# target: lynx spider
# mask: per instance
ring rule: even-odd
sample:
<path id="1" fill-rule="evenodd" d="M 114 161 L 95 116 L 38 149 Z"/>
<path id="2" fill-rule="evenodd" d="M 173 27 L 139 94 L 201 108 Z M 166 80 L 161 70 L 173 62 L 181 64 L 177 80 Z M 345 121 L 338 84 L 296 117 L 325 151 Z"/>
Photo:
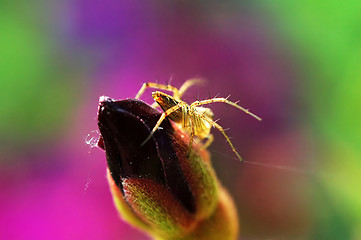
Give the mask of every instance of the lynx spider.
<path id="1" fill-rule="evenodd" d="M 172 96 L 159 91 L 152 92 L 152 96 L 155 102 L 152 106 L 157 103 L 164 111 L 149 136 L 144 142 L 144 143 L 148 141 L 159 127 L 165 118 L 168 117 L 173 121 L 181 124 L 181 127 L 190 133 L 190 137 L 189 148 L 191 149 L 194 137 L 195 136 L 201 140 L 208 139 L 202 147 L 202 148 L 206 148 L 213 142 L 213 136 L 210 132 L 212 126 L 218 129 L 223 134 L 233 151 L 237 156 L 240 161 L 243 161 L 241 157 L 238 153 L 222 127 L 213 120 L 213 113 L 210 108 L 200 107 L 199 106 L 217 102 L 221 102 L 226 103 L 243 111 L 260 121 L 263 119 L 248 111 L 249 110 L 237 105 L 237 102 L 232 102 L 227 99 L 229 98 L 213 98 L 200 101 L 198 100 L 189 105 L 180 99 L 187 89 L 193 85 L 203 82 L 203 79 L 188 79 L 179 89 L 171 85 L 167 85 L 150 82 L 144 83 L 134 99 L 139 99 L 146 89 L 149 88 L 174 92 Z"/>

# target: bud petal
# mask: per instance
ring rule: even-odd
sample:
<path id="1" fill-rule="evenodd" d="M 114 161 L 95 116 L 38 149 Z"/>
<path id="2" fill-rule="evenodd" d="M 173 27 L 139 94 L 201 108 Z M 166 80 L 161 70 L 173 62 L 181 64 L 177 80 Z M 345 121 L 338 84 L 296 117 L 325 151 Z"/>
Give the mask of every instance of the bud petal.
<path id="1" fill-rule="evenodd" d="M 237 218 L 232 200 L 218 182 L 209 160 L 208 151 L 198 149 L 195 144 L 190 152 L 188 146 L 188 136 L 166 119 L 146 144 L 142 144 L 149 135 L 160 117 L 160 112 L 141 101 L 132 99 L 117 101 L 102 96 L 99 106 L 98 124 L 101 135 L 98 145 L 106 152 L 108 168 L 108 179 L 116 206 L 124 219 L 153 236 L 157 238 L 170 239 L 220 239 L 213 237 L 222 235 L 222 239 L 234 239 L 237 234 Z M 227 224 L 220 228 L 220 224 Z M 213 232 L 217 229 L 218 235 Z"/>
<path id="2" fill-rule="evenodd" d="M 151 139 L 142 146 L 143 141 L 149 136 L 151 128 L 155 125 L 160 116 L 160 113 L 143 102 L 135 100 L 114 101 L 109 98 L 100 103 L 98 117 L 98 124 L 104 143 L 107 157 L 107 161 L 111 176 L 118 187 L 123 191 L 123 187 L 121 183 L 122 179 L 127 178 L 147 178 L 155 181 L 169 189 L 189 212 L 195 212 L 195 204 L 193 195 L 182 171 L 177 158 L 179 154 L 172 146 L 172 137 L 174 130 L 168 120 L 163 122 L 161 126 L 162 130 L 157 131 Z M 183 159 L 187 153 L 182 153 Z"/>

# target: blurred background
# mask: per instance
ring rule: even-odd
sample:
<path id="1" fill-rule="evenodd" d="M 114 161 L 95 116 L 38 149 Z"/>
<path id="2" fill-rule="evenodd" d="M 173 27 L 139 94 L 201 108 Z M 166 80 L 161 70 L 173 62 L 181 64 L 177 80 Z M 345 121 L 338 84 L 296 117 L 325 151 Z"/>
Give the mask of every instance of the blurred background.
<path id="1" fill-rule="evenodd" d="M 240 164 L 221 134 L 214 130 L 215 141 L 209 149 L 219 178 L 235 198 L 241 222 L 240 239 L 361 239 L 361 80 L 361 1 L 280 1 L 128 1 L 105 0 L 40 1 L 10 1 L 2 0 L 0 6 L 0 239 L 149 239 L 144 235 L 120 220 L 114 207 L 105 177 L 106 164 L 104 152 L 86 143 L 97 137 L 97 108 L 99 96 L 104 95 L 120 99 L 134 97 L 143 82 L 149 81 L 168 82 L 172 77 L 172 84 L 178 87 L 189 77 L 202 77 L 208 80 L 207 84 L 190 89 L 184 97 L 187 101 L 231 94 L 230 100 L 240 100 L 240 104 L 263 118 L 262 123 L 227 105 L 219 103 L 211 106 L 223 127 L 227 129 L 235 146 L 247 162 Z M 150 90 L 145 93 L 143 100 L 151 102 Z"/>

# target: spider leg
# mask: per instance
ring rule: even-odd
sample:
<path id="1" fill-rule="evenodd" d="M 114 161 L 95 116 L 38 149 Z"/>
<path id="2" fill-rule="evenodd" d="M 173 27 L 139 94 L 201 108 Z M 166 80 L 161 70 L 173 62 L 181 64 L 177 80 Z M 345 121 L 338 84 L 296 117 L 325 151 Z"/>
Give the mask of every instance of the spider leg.
<path id="1" fill-rule="evenodd" d="M 187 115 L 189 114 L 187 110 L 189 109 L 187 107 L 183 107 L 182 109 L 183 119 L 183 127 L 184 127 L 189 124 L 190 124 L 191 131 L 190 135 L 189 144 L 189 153 L 192 149 L 192 147 L 195 133 L 193 121 L 193 116 L 191 115 L 192 116 Z"/>
<path id="2" fill-rule="evenodd" d="M 190 121 L 191 129 L 191 131 L 189 143 L 189 147 L 188 151 L 190 152 L 192 149 L 193 142 L 194 138 L 194 126 L 192 121 Z"/>
<path id="3" fill-rule="evenodd" d="M 203 83 L 204 81 L 203 79 L 197 78 L 191 78 L 193 79 L 189 79 L 185 82 L 183 84 L 179 89 L 178 95 L 174 94 L 174 97 L 178 98 L 179 100 L 188 88 L 194 85 Z"/>
<path id="4" fill-rule="evenodd" d="M 203 115 L 199 114 L 198 114 L 200 117 L 211 124 L 212 124 L 212 126 L 218 129 L 224 136 L 228 142 L 230 146 L 231 147 L 233 152 L 237 155 L 238 159 L 242 162 L 243 160 L 241 156 L 239 155 L 229 138 L 222 127 L 211 119 Z"/>
<path id="5" fill-rule="evenodd" d="M 181 108 L 184 103 L 180 102 L 182 103 L 180 103 L 176 105 L 171 108 L 170 107 L 167 111 L 163 112 L 161 116 L 152 130 L 152 132 L 150 134 L 141 145 L 142 146 L 151 138 L 156 131 L 167 116 L 176 111 L 180 108 Z"/>
<path id="6" fill-rule="evenodd" d="M 196 101 L 191 104 L 190 106 L 191 108 L 196 106 L 208 104 L 216 102 L 222 102 L 228 104 L 241 110 L 255 118 L 260 121 L 262 120 L 261 118 L 254 114 L 249 111 L 249 110 L 242 107 L 231 101 L 230 101 L 226 98 L 212 98 L 214 99 L 209 99 L 200 101 Z"/>
<path id="7" fill-rule="evenodd" d="M 154 108 L 159 107 L 159 104 L 157 102 L 153 102 L 155 103 L 151 104 L 151 107 Z"/>
<path id="8" fill-rule="evenodd" d="M 207 141 L 205 142 L 201 148 L 201 149 L 205 149 L 209 147 L 212 143 L 214 140 L 214 138 L 212 134 L 209 134 L 207 138 Z"/>
<path id="9" fill-rule="evenodd" d="M 179 90 L 171 85 L 167 85 L 150 82 L 147 82 L 142 85 L 141 89 L 140 89 L 135 97 L 135 99 L 139 99 L 141 95 L 142 95 L 147 88 L 152 88 L 161 90 L 165 90 L 173 92 L 174 97 L 175 96 L 179 96 Z"/>

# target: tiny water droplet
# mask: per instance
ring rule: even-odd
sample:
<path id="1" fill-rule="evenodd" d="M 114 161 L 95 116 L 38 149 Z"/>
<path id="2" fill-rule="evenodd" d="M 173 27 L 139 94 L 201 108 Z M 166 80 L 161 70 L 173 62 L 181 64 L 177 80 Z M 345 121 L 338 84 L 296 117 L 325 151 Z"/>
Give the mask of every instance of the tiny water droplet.
<path id="1" fill-rule="evenodd" d="M 90 146 L 90 148 L 93 148 L 98 146 L 98 142 L 100 137 L 100 134 L 98 130 L 95 130 L 91 132 L 86 136 L 85 140 L 86 144 Z"/>

